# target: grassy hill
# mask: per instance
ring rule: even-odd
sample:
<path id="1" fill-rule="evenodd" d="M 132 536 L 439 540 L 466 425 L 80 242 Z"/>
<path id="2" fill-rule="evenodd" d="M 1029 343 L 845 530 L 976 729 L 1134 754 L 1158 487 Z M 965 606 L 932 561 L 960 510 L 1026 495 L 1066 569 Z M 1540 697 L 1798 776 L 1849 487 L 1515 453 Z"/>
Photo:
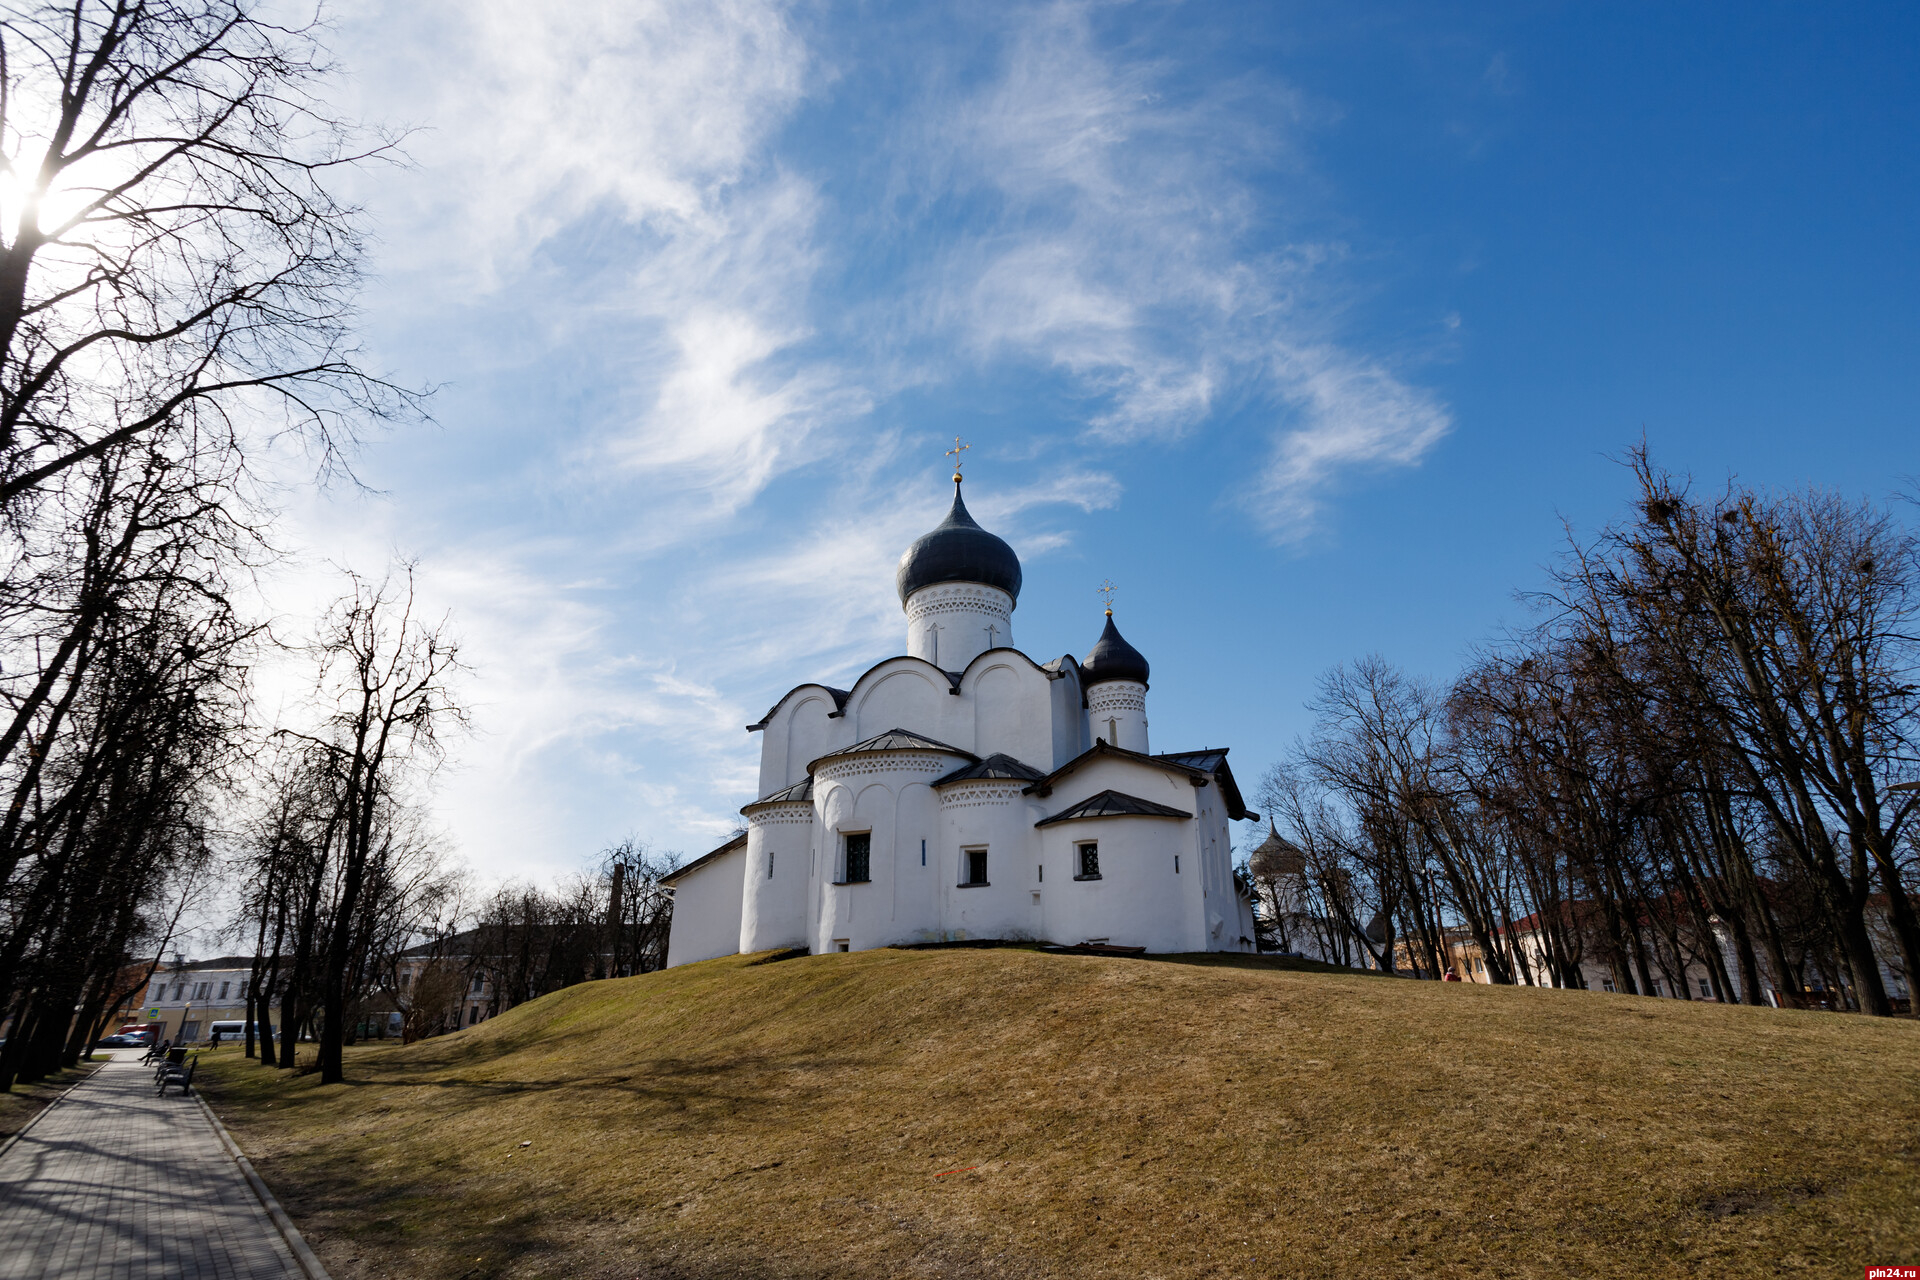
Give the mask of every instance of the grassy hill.
<path id="1" fill-rule="evenodd" d="M 559 992 L 463 1033 L 414 1045 L 350 1050 L 351 1084 L 327 1087 L 218 1054 L 207 1092 L 333 1272 L 347 1277 L 1416 1276 L 1860 1276 L 1863 1264 L 1920 1261 L 1920 1024 L 1558 991 L 1408 982 L 1242 960 L 1125 960 L 1005 949 L 844 953 L 758 964 L 739 957 Z"/>

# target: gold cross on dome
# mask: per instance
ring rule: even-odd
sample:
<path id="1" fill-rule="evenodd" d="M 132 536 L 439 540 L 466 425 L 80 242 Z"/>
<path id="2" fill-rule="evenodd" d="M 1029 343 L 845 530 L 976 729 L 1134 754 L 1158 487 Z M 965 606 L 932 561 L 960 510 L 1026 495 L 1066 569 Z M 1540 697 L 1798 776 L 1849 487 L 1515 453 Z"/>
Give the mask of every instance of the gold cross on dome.
<path id="1" fill-rule="evenodd" d="M 962 461 L 960 454 L 971 447 L 969 444 L 962 443 L 961 438 L 956 435 L 954 448 L 946 451 L 946 455 L 955 457 L 954 470 L 954 480 L 958 483 L 961 479 L 961 469 Z"/>
<path id="2" fill-rule="evenodd" d="M 1112 616 L 1112 598 L 1118 587 L 1108 578 L 1102 582 L 1095 592 L 1103 597 L 1107 616 Z"/>

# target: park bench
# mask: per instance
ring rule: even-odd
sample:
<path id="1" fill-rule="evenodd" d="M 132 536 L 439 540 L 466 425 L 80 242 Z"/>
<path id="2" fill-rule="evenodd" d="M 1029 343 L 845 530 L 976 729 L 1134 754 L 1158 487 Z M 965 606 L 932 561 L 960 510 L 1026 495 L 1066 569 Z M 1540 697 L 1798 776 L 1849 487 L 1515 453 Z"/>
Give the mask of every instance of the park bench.
<path id="1" fill-rule="evenodd" d="M 156 1088 L 156 1095 L 163 1096 L 168 1086 L 177 1084 L 183 1095 L 190 1092 L 191 1081 L 197 1065 L 197 1056 L 192 1062 L 186 1063 L 184 1070 L 170 1063 L 161 1075 Z"/>
<path id="2" fill-rule="evenodd" d="M 187 1050 L 183 1047 L 175 1047 L 167 1050 L 155 1068 L 155 1082 L 160 1082 L 168 1073 L 184 1067 Z"/>

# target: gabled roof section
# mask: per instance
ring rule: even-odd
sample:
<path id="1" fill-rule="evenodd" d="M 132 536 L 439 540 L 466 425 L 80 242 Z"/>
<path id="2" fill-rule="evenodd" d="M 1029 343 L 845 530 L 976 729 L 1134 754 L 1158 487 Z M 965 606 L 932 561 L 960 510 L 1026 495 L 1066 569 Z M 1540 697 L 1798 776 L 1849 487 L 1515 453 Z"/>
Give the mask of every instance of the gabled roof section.
<path id="1" fill-rule="evenodd" d="M 1193 814 L 1141 798 L 1108 789 L 1088 798 L 1060 813 L 1033 824 L 1038 827 L 1079 819 L 1133 817 L 1188 819 Z"/>
<path id="2" fill-rule="evenodd" d="M 1203 785 L 1212 777 L 1208 771 L 1188 766 L 1167 758 L 1148 755 L 1113 746 L 1097 738 L 1092 747 L 1026 788 L 1028 793 L 1046 797 L 1058 781 L 1084 765 L 1102 757 L 1111 757 L 1133 761 L 1175 772 L 1187 777 L 1197 785 Z"/>
<path id="3" fill-rule="evenodd" d="M 750 810 L 769 805 L 785 803 L 808 802 L 812 799 L 813 778 L 809 776 L 799 782 L 776 791 L 749 803 L 739 811 L 744 814 Z"/>
<path id="4" fill-rule="evenodd" d="M 851 692 L 816 683 L 810 682 L 794 687 L 773 704 L 758 722 L 745 726 L 747 732 L 752 732 L 764 729 L 785 702 L 801 691 L 809 689 L 816 689 L 829 693 L 835 704 L 835 710 L 831 715 L 841 715 Z"/>
<path id="5" fill-rule="evenodd" d="M 1045 776 L 1042 771 L 1003 753 L 996 753 L 936 780 L 930 785 L 937 787 L 950 783 L 973 780 L 1013 780 L 1028 782 L 1039 780 Z"/>
<path id="6" fill-rule="evenodd" d="M 660 884 L 672 886 L 679 880 L 696 870 L 736 850 L 744 848 L 747 842 L 747 833 L 743 830 L 723 845 L 698 858 L 684 866 L 660 878 Z"/>
<path id="7" fill-rule="evenodd" d="M 1046 797 L 1060 779 L 1092 760 L 1104 756 L 1140 762 L 1180 773 L 1198 786 L 1217 779 L 1231 820 L 1258 820 L 1259 815 L 1248 810 L 1226 762 L 1228 748 L 1210 749 L 1193 752 L 1148 755 L 1117 747 L 1097 738 L 1091 748 L 1025 788 L 1026 793 Z"/>
<path id="8" fill-rule="evenodd" d="M 808 764 L 809 776 L 824 761 L 856 754 L 902 751 L 934 752 L 955 755 L 971 762 L 979 759 L 972 753 L 897 727 L 846 748 L 829 752 Z"/>
<path id="9" fill-rule="evenodd" d="M 1227 763 L 1228 748 L 1210 748 L 1191 752 L 1161 754 L 1153 758 L 1203 771 L 1217 779 L 1221 787 L 1222 795 L 1228 806 L 1228 816 L 1234 820 L 1258 820 L 1260 815 L 1247 809 L 1241 793 Z"/>

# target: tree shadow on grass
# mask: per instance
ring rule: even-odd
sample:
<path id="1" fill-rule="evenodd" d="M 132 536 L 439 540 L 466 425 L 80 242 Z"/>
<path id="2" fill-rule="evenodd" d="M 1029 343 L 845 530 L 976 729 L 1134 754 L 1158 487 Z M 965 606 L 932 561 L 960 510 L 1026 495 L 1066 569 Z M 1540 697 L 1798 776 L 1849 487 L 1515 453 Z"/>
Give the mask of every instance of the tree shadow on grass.
<path id="1" fill-rule="evenodd" d="M 1401 974 L 1389 975 L 1373 970 L 1351 968 L 1312 960 L 1272 955 L 1255 955 L 1231 952 L 1204 952 L 1142 955 L 1136 959 L 1152 962 L 1206 968 L 1295 972 L 1366 978 L 1407 977 Z"/>

